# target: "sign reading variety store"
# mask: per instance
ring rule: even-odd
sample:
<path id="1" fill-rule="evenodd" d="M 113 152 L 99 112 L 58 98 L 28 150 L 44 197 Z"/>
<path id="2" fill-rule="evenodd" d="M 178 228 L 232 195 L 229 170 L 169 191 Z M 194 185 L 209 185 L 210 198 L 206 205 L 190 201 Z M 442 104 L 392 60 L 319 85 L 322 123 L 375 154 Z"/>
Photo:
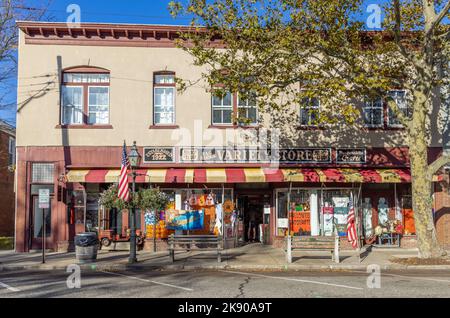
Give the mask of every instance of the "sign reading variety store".
<path id="1" fill-rule="evenodd" d="M 199 162 L 207 162 L 211 163 L 224 162 L 249 163 L 269 162 L 277 161 L 285 163 L 327 163 L 331 162 L 331 149 L 323 148 L 281 149 L 274 151 L 267 149 L 256 149 L 217 147 L 195 147 L 191 148 L 180 148 L 180 162 L 192 163 Z"/>
<path id="2" fill-rule="evenodd" d="M 179 153 L 178 160 L 176 160 L 175 151 L 173 147 L 144 147 L 144 162 L 149 163 L 178 162 L 183 163 L 257 163 L 272 162 L 305 164 L 312 163 L 332 163 L 332 153 L 331 148 L 302 148 L 280 149 L 275 150 L 267 149 L 236 148 L 226 147 L 183 147 L 179 148 Z M 345 164 L 346 163 L 365 163 L 365 149 L 337 149 L 337 163 Z"/>

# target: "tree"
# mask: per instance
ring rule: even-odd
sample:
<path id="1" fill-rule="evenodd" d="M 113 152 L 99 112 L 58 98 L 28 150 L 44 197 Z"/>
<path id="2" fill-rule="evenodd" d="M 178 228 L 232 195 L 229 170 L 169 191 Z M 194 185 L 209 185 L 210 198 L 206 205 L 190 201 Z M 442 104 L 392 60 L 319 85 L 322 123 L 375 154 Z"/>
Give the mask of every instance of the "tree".
<path id="1" fill-rule="evenodd" d="M 12 77 L 16 76 L 17 58 L 18 34 L 19 34 L 16 21 L 21 20 L 40 20 L 44 18 L 48 18 L 46 15 L 46 11 L 49 1 L 39 1 L 39 6 L 31 6 L 27 5 L 32 1 L 20 0 L 0 0 L 0 110 L 12 105 L 3 103 L 6 96 L 12 92 L 15 88 L 8 82 Z"/>
<path id="2" fill-rule="evenodd" d="M 343 127 L 339 123 L 353 124 L 360 114 L 353 101 L 362 99 L 371 100 L 381 97 L 388 101 L 388 108 L 403 127 L 409 148 L 412 177 L 413 205 L 420 258 L 438 257 L 444 254 L 437 241 L 432 212 L 432 175 L 450 160 L 446 154 L 430 165 L 427 160 L 427 149 L 431 135 L 433 103 L 442 98 L 439 88 L 449 86 L 449 77 L 444 75 L 449 63 L 449 27 L 443 22 L 449 17 L 450 1 L 436 0 L 393 0 L 384 5 L 386 15 L 381 31 L 369 31 L 361 17 L 364 16 L 362 0 L 191 0 L 184 4 L 175 0 L 168 5 L 173 16 L 185 14 L 193 17 L 192 26 L 203 25 L 194 31 L 182 33 L 178 45 L 193 56 L 194 64 L 205 68 L 202 78 L 211 86 L 221 84 L 226 90 L 256 93 L 260 108 L 271 113 L 295 105 L 301 105 L 305 98 L 318 97 L 321 101 L 321 111 L 317 121 L 324 125 Z M 406 88 L 410 112 L 403 109 L 387 91 L 394 88 Z M 180 80 L 180 88 L 185 89 L 188 83 Z"/>

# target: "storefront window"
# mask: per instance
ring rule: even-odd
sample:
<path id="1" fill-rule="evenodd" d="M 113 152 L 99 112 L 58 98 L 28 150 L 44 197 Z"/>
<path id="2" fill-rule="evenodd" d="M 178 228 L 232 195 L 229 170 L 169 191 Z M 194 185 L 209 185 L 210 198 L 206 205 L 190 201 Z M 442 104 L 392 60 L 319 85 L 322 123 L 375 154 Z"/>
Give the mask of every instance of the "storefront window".
<path id="1" fill-rule="evenodd" d="M 98 212 L 99 206 L 98 202 L 99 198 L 99 193 L 97 192 L 89 192 L 88 194 L 87 192 L 86 207 L 86 230 L 89 231 L 93 231 L 98 230 Z"/>
<path id="2" fill-rule="evenodd" d="M 325 236 L 329 236 L 333 235 L 333 223 L 334 221 L 339 236 L 343 236 L 347 235 L 347 218 L 349 210 L 349 204 L 351 197 L 351 189 L 338 189 L 336 190 L 323 190 L 322 199 L 322 230 Z"/>
<path id="3" fill-rule="evenodd" d="M 288 190 L 278 192 L 277 201 L 277 235 L 282 236 L 287 235 L 289 226 L 291 230 L 291 235 L 297 236 L 304 235 L 311 235 L 311 200 L 317 200 L 317 198 L 311 196 L 313 192 L 309 190 L 293 189 L 290 196 L 290 205 L 288 208 Z"/>

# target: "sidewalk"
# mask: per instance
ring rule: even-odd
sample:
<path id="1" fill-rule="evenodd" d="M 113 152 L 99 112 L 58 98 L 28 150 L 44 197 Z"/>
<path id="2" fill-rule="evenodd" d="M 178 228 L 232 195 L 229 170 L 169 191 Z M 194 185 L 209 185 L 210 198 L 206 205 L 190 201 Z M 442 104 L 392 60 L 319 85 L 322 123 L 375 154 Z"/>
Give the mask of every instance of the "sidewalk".
<path id="1" fill-rule="evenodd" d="M 330 255 L 325 252 L 293 252 L 293 264 L 287 264 L 283 250 L 259 244 L 251 244 L 239 248 L 224 250 L 222 256 L 222 262 L 218 264 L 215 252 L 184 252 L 176 253 L 175 262 L 171 262 L 167 251 L 154 253 L 146 251 L 138 251 L 138 263 L 131 265 L 127 264 L 129 251 L 109 251 L 99 250 L 96 263 L 80 265 L 82 269 L 103 270 L 123 270 L 130 269 L 163 270 L 220 270 L 275 271 L 298 270 L 321 271 L 338 271 L 361 270 L 366 271 L 368 265 L 375 264 L 379 265 L 382 270 L 450 270 L 450 265 L 431 265 L 411 266 L 401 265 L 388 261 L 395 257 L 417 257 L 417 250 L 393 249 L 374 249 L 367 253 L 360 263 L 354 251 L 340 251 L 341 262 L 337 264 L 331 261 Z M 0 270 L 44 269 L 42 270 L 66 269 L 69 264 L 77 264 L 75 253 L 48 253 L 46 259 L 46 264 L 41 264 L 41 253 L 15 253 L 11 251 L 0 251 Z"/>

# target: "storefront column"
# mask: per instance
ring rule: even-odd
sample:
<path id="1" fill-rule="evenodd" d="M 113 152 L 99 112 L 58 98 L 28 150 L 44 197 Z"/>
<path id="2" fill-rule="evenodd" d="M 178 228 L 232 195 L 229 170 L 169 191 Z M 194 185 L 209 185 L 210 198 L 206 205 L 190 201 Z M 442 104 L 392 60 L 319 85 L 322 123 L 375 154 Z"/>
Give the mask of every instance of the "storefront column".
<path id="1" fill-rule="evenodd" d="M 319 217 L 318 198 L 318 191 L 316 190 L 311 190 L 310 200 L 311 218 L 310 220 L 311 224 L 311 235 L 314 236 L 318 236 L 320 233 Z"/>

